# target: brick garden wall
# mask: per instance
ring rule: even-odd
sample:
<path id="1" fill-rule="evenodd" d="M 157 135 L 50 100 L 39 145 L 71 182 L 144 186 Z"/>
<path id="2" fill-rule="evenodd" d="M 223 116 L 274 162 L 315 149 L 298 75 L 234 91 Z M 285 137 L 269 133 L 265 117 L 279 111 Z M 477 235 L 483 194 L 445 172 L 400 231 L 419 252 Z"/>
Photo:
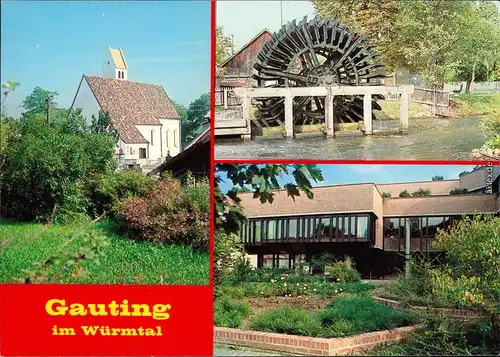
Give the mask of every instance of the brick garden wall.
<path id="1" fill-rule="evenodd" d="M 317 355 L 335 355 L 344 354 L 355 351 L 370 349 L 381 343 L 396 343 L 406 339 L 409 333 L 415 331 L 423 329 L 424 325 L 411 326 L 362 334 L 354 336 L 342 338 L 318 338 L 263 332 L 242 330 L 238 329 L 214 327 L 214 342 L 217 343 L 229 344 L 296 354 Z"/>
<path id="2" fill-rule="evenodd" d="M 411 306 L 406 305 L 403 303 L 398 301 L 377 297 L 372 297 L 373 300 L 377 302 L 401 311 L 412 311 L 425 312 L 429 314 L 436 315 L 446 316 L 455 319 L 459 320 L 466 321 L 476 320 L 484 316 L 473 310 L 461 309 L 434 308 Z"/>

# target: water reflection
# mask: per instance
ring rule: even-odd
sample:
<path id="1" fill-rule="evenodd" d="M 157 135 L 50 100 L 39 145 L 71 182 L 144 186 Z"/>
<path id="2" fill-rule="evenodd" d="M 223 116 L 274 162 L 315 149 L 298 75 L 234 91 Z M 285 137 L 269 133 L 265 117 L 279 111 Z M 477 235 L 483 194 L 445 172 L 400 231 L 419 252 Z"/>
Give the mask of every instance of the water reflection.
<path id="1" fill-rule="evenodd" d="M 331 159 L 382 159 L 405 160 L 467 160 L 469 152 L 483 145 L 486 139 L 485 134 L 479 129 L 479 117 L 455 119 L 415 119 L 410 122 L 410 135 L 402 135 L 346 136 L 333 138 L 319 137 L 305 137 L 292 140 L 286 140 L 282 138 L 272 139 L 258 139 L 245 142 L 217 140 L 215 147 L 215 159 L 316 159 L 320 160 Z M 397 121 L 386 120 L 374 123 L 374 130 L 386 129 L 400 125 Z"/>

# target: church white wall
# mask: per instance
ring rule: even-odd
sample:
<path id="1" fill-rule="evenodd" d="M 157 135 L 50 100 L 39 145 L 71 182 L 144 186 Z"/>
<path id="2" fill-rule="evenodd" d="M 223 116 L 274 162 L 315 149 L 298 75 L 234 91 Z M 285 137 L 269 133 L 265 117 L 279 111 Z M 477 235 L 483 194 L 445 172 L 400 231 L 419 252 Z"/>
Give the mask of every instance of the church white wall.
<path id="1" fill-rule="evenodd" d="M 137 128 L 142 135 L 149 143 L 149 149 L 148 158 L 151 160 L 156 160 L 162 158 L 166 156 L 166 151 L 164 151 L 162 147 L 161 136 L 161 125 L 136 125 Z"/>
<path id="2" fill-rule="evenodd" d="M 87 82 L 85 79 L 83 79 L 80 86 L 75 98 L 72 109 L 76 109 L 78 108 L 82 109 L 82 113 L 88 124 L 91 124 L 92 120 L 92 115 L 95 115 L 97 117 L 100 107 Z"/>
<path id="3" fill-rule="evenodd" d="M 116 71 L 113 60 L 110 53 L 108 48 L 106 48 L 106 50 L 102 66 L 102 74 L 104 77 L 113 78 L 118 78 L 116 72 Z"/>
<path id="4" fill-rule="evenodd" d="M 171 157 L 178 155 L 181 151 L 181 123 L 180 119 L 168 119 L 164 118 L 159 120 L 162 125 L 162 138 L 164 150 L 164 157 L 167 156 L 167 151 L 169 151 Z"/>

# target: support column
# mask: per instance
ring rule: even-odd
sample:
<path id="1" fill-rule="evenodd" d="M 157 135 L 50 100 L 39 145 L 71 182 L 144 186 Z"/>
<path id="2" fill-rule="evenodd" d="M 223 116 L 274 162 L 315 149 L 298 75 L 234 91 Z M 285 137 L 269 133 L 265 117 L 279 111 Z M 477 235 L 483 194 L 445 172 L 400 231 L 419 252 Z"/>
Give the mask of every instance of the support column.
<path id="1" fill-rule="evenodd" d="M 405 221 L 405 275 L 408 279 L 410 273 L 411 255 L 411 249 L 410 228 L 410 219 L 406 218 Z"/>
<path id="2" fill-rule="evenodd" d="M 224 108 L 227 109 L 228 109 L 228 93 L 227 88 L 224 88 L 223 90 L 223 94 Z"/>
<path id="3" fill-rule="evenodd" d="M 402 88 L 400 100 L 400 127 L 401 131 L 408 131 L 409 127 L 409 105 L 410 95 L 408 90 L 408 86 L 404 85 L 403 84 Z"/>
<path id="4" fill-rule="evenodd" d="M 335 115 L 334 111 L 333 100 L 334 96 L 330 94 L 328 94 L 325 98 L 325 115 L 326 129 L 326 133 L 327 137 L 334 137 L 335 132 L 334 119 L 334 115 Z"/>
<path id="5" fill-rule="evenodd" d="M 372 105 L 371 94 L 365 94 L 364 96 L 363 105 L 364 111 L 363 109 L 364 116 L 363 114 L 364 121 L 365 135 L 371 135 L 373 134 L 372 121 Z"/>
<path id="6" fill-rule="evenodd" d="M 242 108 L 243 112 L 242 115 L 249 133 L 250 134 L 246 134 L 242 135 L 242 140 L 247 140 L 251 138 L 251 98 L 248 97 L 246 88 L 244 89 L 243 104 Z"/>
<path id="7" fill-rule="evenodd" d="M 285 137 L 289 138 L 293 138 L 294 134 L 293 115 L 293 97 L 289 90 L 285 97 L 284 109 L 285 111 Z"/>

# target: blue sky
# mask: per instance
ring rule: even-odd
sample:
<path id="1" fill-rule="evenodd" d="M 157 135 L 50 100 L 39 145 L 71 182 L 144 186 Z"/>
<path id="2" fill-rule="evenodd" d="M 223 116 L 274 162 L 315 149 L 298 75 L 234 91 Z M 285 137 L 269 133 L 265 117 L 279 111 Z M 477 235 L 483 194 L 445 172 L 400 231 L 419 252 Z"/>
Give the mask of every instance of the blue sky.
<path id="1" fill-rule="evenodd" d="M 365 164 L 347 165 L 328 164 L 324 165 L 318 165 L 322 171 L 324 181 L 314 185 L 319 186 L 342 184 L 365 183 L 373 182 L 379 184 L 401 182 L 427 181 L 431 180 L 433 176 L 439 175 L 447 179 L 457 179 L 460 172 L 467 171 L 471 171 L 474 166 L 466 165 L 393 165 L 373 165 Z M 220 187 L 224 192 L 233 186 L 225 181 Z M 293 181 L 289 177 L 285 176 L 279 180 L 280 184 Z"/>
<path id="2" fill-rule="evenodd" d="M 155 1 L 151 2 L 113 1 L 67 1 L 1 1 L 1 82 L 11 80 L 21 84 L 5 103 L 10 115 L 18 116 L 23 110 L 18 107 L 36 86 L 59 93 L 58 104 L 63 107 L 70 107 L 82 75 L 102 75 L 102 63 L 106 48 L 122 48 L 128 65 L 128 80 L 162 85 L 172 100 L 186 105 L 210 90 L 210 1 Z"/>

